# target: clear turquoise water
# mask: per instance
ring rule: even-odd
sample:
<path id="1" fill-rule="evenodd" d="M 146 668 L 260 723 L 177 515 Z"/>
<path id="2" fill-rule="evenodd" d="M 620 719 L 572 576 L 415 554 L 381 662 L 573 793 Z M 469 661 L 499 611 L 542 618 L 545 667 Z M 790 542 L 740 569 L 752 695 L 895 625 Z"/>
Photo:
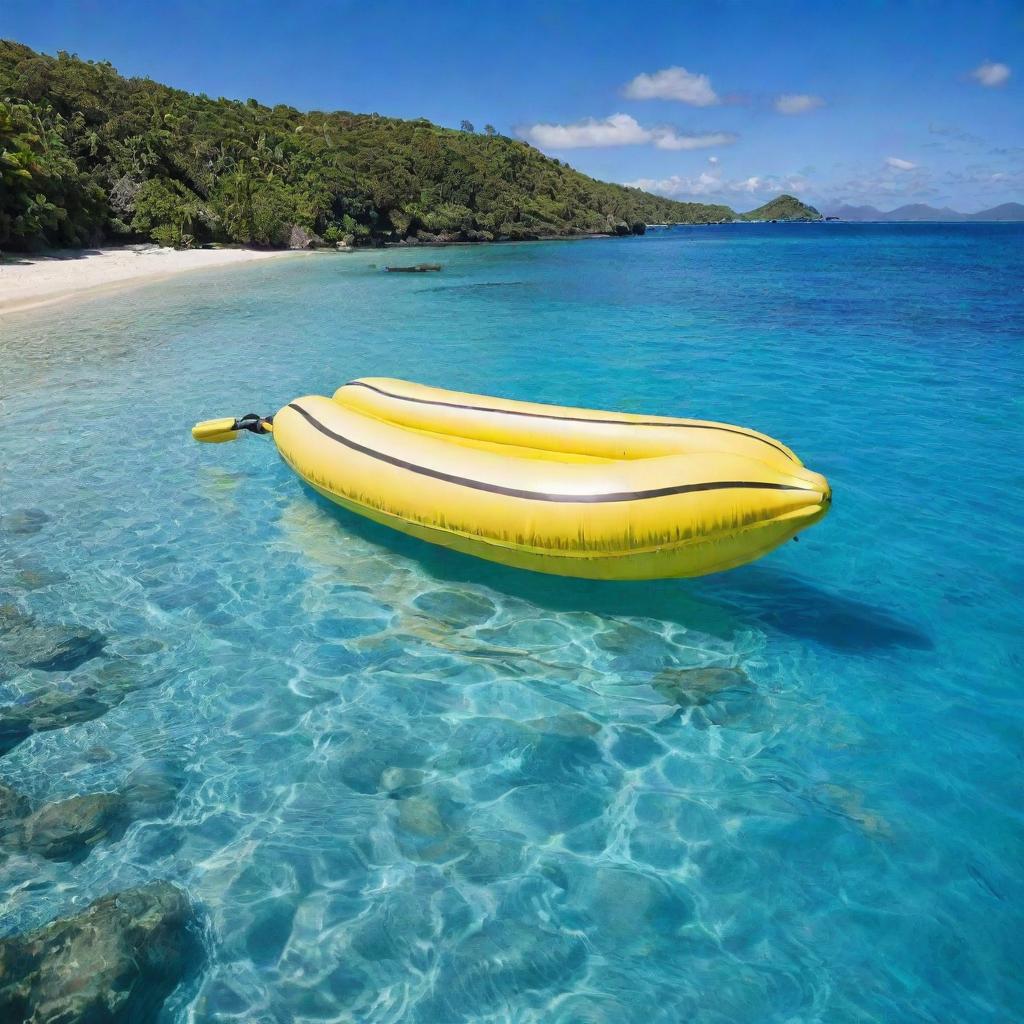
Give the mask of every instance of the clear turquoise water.
<path id="1" fill-rule="evenodd" d="M 136 291 L 7 318 L 0 329 L 5 403 L 0 490 L 5 512 L 39 508 L 50 517 L 36 533 L 6 533 L 0 590 L 42 618 L 102 629 L 107 653 L 71 674 L 23 673 L 0 683 L 6 701 L 44 685 L 87 684 L 113 658 L 125 658 L 142 686 L 100 719 L 32 737 L 0 761 L 0 778 L 43 800 L 119 787 L 138 768 L 184 774 L 172 814 L 143 820 L 74 866 L 13 856 L 0 866 L 3 932 L 34 926 L 116 889 L 163 877 L 185 885 L 207 915 L 209 954 L 197 981 L 168 1005 L 167 1021 L 580 1022 L 1008 1021 L 1024 1004 L 1020 967 L 1024 890 L 1022 643 L 1024 230 L 1017 226 L 835 226 L 701 228 L 620 240 L 446 249 L 443 274 L 395 278 L 378 267 L 416 254 L 307 257 L 177 279 Z M 424 546 L 331 509 L 302 487 L 262 438 L 217 447 L 191 444 L 187 428 L 200 417 L 262 412 L 368 373 L 517 398 L 738 421 L 784 439 L 835 486 L 831 517 L 759 564 L 702 581 L 601 585 L 527 575 Z M 748 682 L 668 703 L 663 688 L 697 666 L 741 667 Z"/>

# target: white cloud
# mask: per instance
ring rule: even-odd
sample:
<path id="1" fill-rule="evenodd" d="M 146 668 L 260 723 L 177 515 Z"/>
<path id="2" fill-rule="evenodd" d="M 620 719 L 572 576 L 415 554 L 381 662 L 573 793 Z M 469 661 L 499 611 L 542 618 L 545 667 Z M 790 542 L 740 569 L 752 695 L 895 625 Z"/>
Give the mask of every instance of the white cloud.
<path id="1" fill-rule="evenodd" d="M 651 128 L 644 127 L 629 114 L 617 113 L 603 119 L 590 118 L 571 124 L 559 124 L 539 123 L 520 130 L 520 135 L 543 149 L 562 149 L 650 144 L 660 149 L 672 151 L 691 150 L 731 144 L 738 138 L 734 134 L 722 132 L 698 134 L 686 134 L 666 126 Z"/>
<path id="2" fill-rule="evenodd" d="M 909 171 L 914 170 L 917 166 L 915 163 L 901 158 L 891 156 L 886 158 L 885 162 L 888 167 L 901 171 Z"/>
<path id="3" fill-rule="evenodd" d="M 640 73 L 624 87 L 624 94 L 627 98 L 640 100 L 653 99 L 673 100 L 701 107 L 719 104 L 719 98 L 712 87 L 708 75 L 692 73 L 679 66 L 674 66 L 657 71 L 652 74 Z"/>
<path id="4" fill-rule="evenodd" d="M 602 147 L 643 144 L 651 140 L 650 132 L 644 128 L 630 115 L 618 113 L 601 120 L 591 118 L 572 124 L 565 125 L 541 123 L 533 125 L 521 131 L 521 135 L 542 148 L 563 149 L 586 147 Z"/>
<path id="5" fill-rule="evenodd" d="M 775 108 L 778 112 L 789 115 L 794 115 L 808 112 L 823 105 L 825 101 L 820 97 L 808 94 L 784 94 L 777 97 L 774 103 Z"/>
<path id="6" fill-rule="evenodd" d="M 690 178 L 674 175 L 664 179 L 642 178 L 624 183 L 629 187 L 636 188 L 674 198 L 715 194 L 723 191 L 723 183 L 720 178 L 708 172 L 702 172 L 699 176 Z"/>
<path id="7" fill-rule="evenodd" d="M 681 134 L 672 128 L 656 128 L 651 131 L 651 138 L 655 146 L 660 149 L 676 151 L 681 150 L 692 150 L 732 144 L 739 138 L 734 133 L 718 132 L 699 134 Z"/>
<path id="8" fill-rule="evenodd" d="M 715 165 L 719 163 L 719 157 L 713 155 L 708 157 L 708 164 Z"/>
<path id="9" fill-rule="evenodd" d="M 661 179 L 645 178 L 625 183 L 631 187 L 677 199 L 713 196 L 727 197 L 731 195 L 776 194 L 780 192 L 806 192 L 810 184 L 802 175 L 770 176 L 751 176 L 742 179 L 726 180 L 713 171 L 705 171 L 694 177 L 688 177 L 676 175 Z"/>
<path id="10" fill-rule="evenodd" d="M 982 85 L 988 87 L 997 87 L 1006 83 L 1012 74 L 1011 69 L 1008 65 L 997 62 L 985 61 L 969 73 L 974 78 Z"/>

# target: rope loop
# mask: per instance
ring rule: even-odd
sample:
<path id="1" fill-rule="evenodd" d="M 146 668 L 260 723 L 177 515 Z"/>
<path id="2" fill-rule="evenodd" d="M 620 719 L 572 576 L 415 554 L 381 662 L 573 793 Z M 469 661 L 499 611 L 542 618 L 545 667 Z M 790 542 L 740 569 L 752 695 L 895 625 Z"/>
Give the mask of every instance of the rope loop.
<path id="1" fill-rule="evenodd" d="M 232 429 L 236 431 L 246 430 L 256 434 L 265 434 L 271 431 L 267 428 L 272 426 L 273 417 L 262 417 L 254 413 L 249 413 L 235 420 L 234 425 Z"/>

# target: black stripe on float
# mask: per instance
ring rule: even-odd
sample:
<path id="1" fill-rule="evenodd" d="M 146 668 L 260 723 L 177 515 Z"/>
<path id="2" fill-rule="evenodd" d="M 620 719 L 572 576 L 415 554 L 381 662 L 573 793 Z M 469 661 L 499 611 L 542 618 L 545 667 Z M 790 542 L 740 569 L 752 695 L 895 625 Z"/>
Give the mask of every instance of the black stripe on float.
<path id="1" fill-rule="evenodd" d="M 431 400 L 397 394 L 358 380 L 345 383 L 344 387 L 361 387 L 394 399 L 421 404 L 488 413 L 496 413 L 527 418 L 536 418 L 560 421 L 609 425 L 667 427 L 714 430 L 743 436 L 769 445 L 792 461 L 792 456 L 779 445 L 768 439 L 741 429 L 706 423 L 679 423 L 655 421 L 635 421 L 578 417 L 530 412 Z"/>
<path id="2" fill-rule="evenodd" d="M 570 503 L 594 503 L 630 501 L 696 492 L 729 489 L 751 489 L 813 492 L 813 488 L 758 481 L 718 481 L 676 485 L 640 491 L 614 492 L 602 494 L 556 494 L 524 490 L 467 478 L 411 463 L 402 459 L 367 447 L 330 429 L 297 404 L 290 403 L 288 408 L 298 412 L 310 425 L 329 438 L 351 449 L 375 459 L 424 476 L 475 489 L 530 500 Z"/>

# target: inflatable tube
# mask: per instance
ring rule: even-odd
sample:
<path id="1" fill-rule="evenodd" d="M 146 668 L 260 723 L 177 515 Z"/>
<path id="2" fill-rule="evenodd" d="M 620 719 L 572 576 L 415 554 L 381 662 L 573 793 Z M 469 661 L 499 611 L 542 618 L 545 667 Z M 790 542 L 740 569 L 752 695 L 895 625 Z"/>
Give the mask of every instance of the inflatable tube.
<path id="1" fill-rule="evenodd" d="M 805 468 L 789 448 L 764 434 L 727 424 L 559 407 L 452 392 L 391 379 L 367 378 L 345 384 L 332 398 L 313 395 L 295 399 L 269 421 L 247 416 L 237 429 L 270 430 L 282 458 L 310 486 L 340 506 L 421 539 L 509 566 L 560 575 L 612 580 L 691 577 L 728 569 L 759 558 L 826 515 L 832 495 L 826 478 Z M 222 439 L 224 421 L 216 421 L 208 439 Z"/>

